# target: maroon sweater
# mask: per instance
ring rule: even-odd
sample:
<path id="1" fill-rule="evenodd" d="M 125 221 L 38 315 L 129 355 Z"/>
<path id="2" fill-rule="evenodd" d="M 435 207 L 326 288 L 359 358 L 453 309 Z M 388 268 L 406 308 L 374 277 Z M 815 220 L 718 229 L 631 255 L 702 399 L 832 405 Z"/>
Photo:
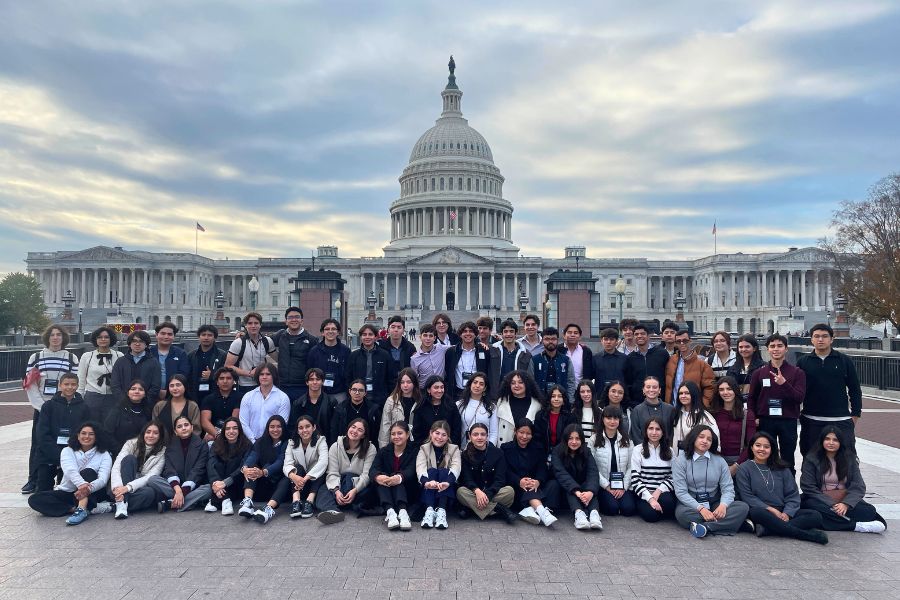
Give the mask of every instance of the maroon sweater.
<path id="1" fill-rule="evenodd" d="M 782 416 L 772 418 L 783 418 L 798 419 L 806 392 L 806 375 L 804 371 L 786 362 L 781 365 L 781 372 L 786 381 L 781 385 L 776 384 L 771 363 L 770 361 L 752 373 L 748 403 L 757 417 L 769 417 L 769 399 L 780 399 L 782 406 Z M 769 380 L 770 385 L 766 388 L 763 384 L 765 379 Z"/>

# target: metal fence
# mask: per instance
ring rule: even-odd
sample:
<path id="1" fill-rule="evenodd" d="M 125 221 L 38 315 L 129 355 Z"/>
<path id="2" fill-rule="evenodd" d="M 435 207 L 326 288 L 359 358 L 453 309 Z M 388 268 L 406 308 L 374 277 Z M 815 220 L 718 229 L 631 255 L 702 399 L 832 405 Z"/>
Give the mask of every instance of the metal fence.
<path id="1" fill-rule="evenodd" d="M 841 338 L 835 337 L 833 340 L 833 347 L 841 349 L 883 350 L 883 344 L 882 339 L 878 338 L 867 338 L 863 339 L 857 338 Z M 788 336 L 789 341 L 789 345 L 808 346 L 812 346 L 811 337 Z M 896 351 L 900 351 L 900 340 L 892 340 L 891 345 L 891 350 Z"/>
<path id="2" fill-rule="evenodd" d="M 849 355 L 857 370 L 861 385 L 877 388 L 881 390 L 900 390 L 900 358 L 896 357 L 856 355 Z"/>

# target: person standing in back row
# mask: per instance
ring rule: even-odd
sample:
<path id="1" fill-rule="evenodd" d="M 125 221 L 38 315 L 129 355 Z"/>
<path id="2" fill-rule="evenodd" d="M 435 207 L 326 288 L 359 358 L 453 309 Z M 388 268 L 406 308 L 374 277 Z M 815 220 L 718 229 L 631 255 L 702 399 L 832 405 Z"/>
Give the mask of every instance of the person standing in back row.
<path id="1" fill-rule="evenodd" d="M 180 374 L 188 381 L 191 374 L 190 365 L 187 354 L 183 349 L 174 345 L 175 337 L 179 331 L 176 325 L 168 321 L 164 321 L 155 327 L 156 337 L 156 345 L 149 348 L 148 353 L 159 362 L 161 373 L 161 385 L 158 395 L 158 400 L 165 400 L 169 383 L 175 375 Z"/>
<path id="2" fill-rule="evenodd" d="M 266 363 L 267 355 L 275 351 L 275 346 L 271 338 L 260 335 L 262 316 L 256 312 L 250 312 L 244 318 L 243 322 L 245 331 L 232 342 L 229 348 L 225 366 L 231 367 L 238 376 L 238 390 L 241 397 L 256 387 L 256 375 L 259 368 Z"/>
<path id="3" fill-rule="evenodd" d="M 826 426 L 834 426 L 843 432 L 844 441 L 849 450 L 855 453 L 855 424 L 861 416 L 862 404 L 862 391 L 854 363 L 848 356 L 832 348 L 834 333 L 828 324 L 815 324 L 810 333 L 815 352 L 801 356 L 796 365 L 806 374 L 806 392 L 800 420 L 800 452 L 805 456 L 815 447 L 821 432 Z"/>
<path id="4" fill-rule="evenodd" d="M 285 310 L 285 320 L 286 328 L 275 333 L 271 338 L 278 355 L 277 363 L 281 388 L 292 402 L 307 392 L 306 375 L 308 368 L 308 357 L 311 350 L 318 342 L 317 338 L 303 328 L 303 312 L 299 307 L 291 306 Z"/>

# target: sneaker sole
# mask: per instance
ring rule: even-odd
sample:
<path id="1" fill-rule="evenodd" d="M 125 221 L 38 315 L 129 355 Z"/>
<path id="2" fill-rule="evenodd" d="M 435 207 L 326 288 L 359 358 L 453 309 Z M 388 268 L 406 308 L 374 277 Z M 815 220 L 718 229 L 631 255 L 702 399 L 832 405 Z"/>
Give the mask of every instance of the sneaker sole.
<path id="1" fill-rule="evenodd" d="M 344 521 L 344 517 L 343 513 L 339 513 L 335 514 L 326 512 L 322 512 L 316 517 L 320 522 L 324 524 L 333 524 Z"/>
<path id="2" fill-rule="evenodd" d="M 252 517 L 254 521 L 261 524 L 266 524 L 267 520 L 265 516 L 266 515 L 256 514 Z"/>
<path id="3" fill-rule="evenodd" d="M 255 513 L 252 511 L 243 511 L 239 510 L 237 515 L 247 518 L 253 518 Z"/>
<path id="4" fill-rule="evenodd" d="M 520 517 L 526 522 L 535 525 L 540 524 L 541 521 L 539 517 L 532 517 L 528 516 L 530 517 Z"/>
<path id="5" fill-rule="evenodd" d="M 314 517 L 315 515 L 312 513 L 304 514 L 302 513 L 299 515 L 301 519 L 306 519 Z"/>
<path id="6" fill-rule="evenodd" d="M 290 514 L 290 518 L 294 519 L 295 518 L 299 518 L 303 516 L 301 512 L 300 514 L 299 512 L 297 513 L 292 513 Z"/>

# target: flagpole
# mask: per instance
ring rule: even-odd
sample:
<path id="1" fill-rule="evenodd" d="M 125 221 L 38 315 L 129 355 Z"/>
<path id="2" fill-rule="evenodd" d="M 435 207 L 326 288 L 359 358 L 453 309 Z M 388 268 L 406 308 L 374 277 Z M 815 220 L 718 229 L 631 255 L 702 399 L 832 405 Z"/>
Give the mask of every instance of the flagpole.
<path id="1" fill-rule="evenodd" d="M 198 255 L 198 242 L 199 230 L 195 225 L 195 255 Z"/>

